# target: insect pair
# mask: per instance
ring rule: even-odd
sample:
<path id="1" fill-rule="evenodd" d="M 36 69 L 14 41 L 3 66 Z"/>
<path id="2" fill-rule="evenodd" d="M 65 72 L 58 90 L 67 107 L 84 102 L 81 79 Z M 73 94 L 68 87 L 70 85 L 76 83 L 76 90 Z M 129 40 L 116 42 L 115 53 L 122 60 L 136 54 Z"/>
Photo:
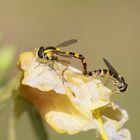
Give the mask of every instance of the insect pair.
<path id="1" fill-rule="evenodd" d="M 61 62 L 60 61 L 59 56 L 65 57 L 72 58 L 80 59 L 83 67 L 83 75 L 89 76 L 93 76 L 94 73 L 102 77 L 105 77 L 109 75 L 110 76 L 114 78 L 114 82 L 116 87 L 117 87 L 120 92 L 124 92 L 127 88 L 127 84 L 122 76 L 119 74 L 118 73 L 109 62 L 105 59 L 103 59 L 108 68 L 108 71 L 107 69 L 99 70 L 101 69 L 97 70 L 96 70 L 89 72 L 91 71 L 87 71 L 87 64 L 85 58 L 82 54 L 75 53 L 73 52 L 61 51 L 60 49 L 61 47 L 65 47 L 72 44 L 76 43 L 77 41 L 76 39 L 73 39 L 66 41 L 60 44 L 55 47 L 54 46 L 50 46 L 45 48 L 44 47 L 40 47 L 37 52 L 38 57 L 41 59 L 54 62 L 55 61 Z"/>

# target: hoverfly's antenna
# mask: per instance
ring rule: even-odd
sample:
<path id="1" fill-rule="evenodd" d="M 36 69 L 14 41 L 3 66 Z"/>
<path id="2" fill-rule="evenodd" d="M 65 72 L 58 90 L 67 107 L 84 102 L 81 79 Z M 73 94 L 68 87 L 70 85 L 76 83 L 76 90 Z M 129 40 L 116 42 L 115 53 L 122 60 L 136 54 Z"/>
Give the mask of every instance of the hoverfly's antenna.
<path id="1" fill-rule="evenodd" d="M 79 42 L 75 39 L 71 39 L 69 40 L 68 40 L 64 42 L 63 42 L 60 44 L 55 47 L 61 48 L 59 47 L 66 47 L 66 46 Z"/>

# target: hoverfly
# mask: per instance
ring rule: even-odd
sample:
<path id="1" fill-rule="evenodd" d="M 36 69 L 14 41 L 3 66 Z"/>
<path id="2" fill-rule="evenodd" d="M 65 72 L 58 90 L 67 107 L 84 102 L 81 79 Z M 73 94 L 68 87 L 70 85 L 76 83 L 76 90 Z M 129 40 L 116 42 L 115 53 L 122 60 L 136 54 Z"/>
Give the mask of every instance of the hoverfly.
<path id="1" fill-rule="evenodd" d="M 95 70 L 91 72 L 89 72 L 89 76 L 92 76 L 93 74 L 94 73 L 102 77 L 104 77 L 108 76 L 113 77 L 114 81 L 113 79 L 114 84 L 120 92 L 123 92 L 127 90 L 128 85 L 125 81 L 124 77 L 120 75 L 110 63 L 104 58 L 103 59 L 104 63 L 105 63 L 108 68 L 109 69 L 101 69 Z"/>
<path id="2" fill-rule="evenodd" d="M 76 53 L 67 51 L 66 52 L 64 51 L 60 51 L 60 48 L 63 47 L 67 47 L 67 46 L 75 43 L 78 41 L 75 39 L 70 39 L 72 40 L 68 40 L 60 44 L 55 47 L 54 46 L 50 46 L 45 48 L 43 46 L 38 49 L 37 52 L 38 57 L 41 59 L 52 61 L 52 62 L 57 61 L 59 62 L 59 56 L 71 58 L 76 58 L 81 60 L 83 68 L 83 74 L 86 75 L 87 75 L 87 64 L 85 60 L 85 57 L 81 54 Z"/>

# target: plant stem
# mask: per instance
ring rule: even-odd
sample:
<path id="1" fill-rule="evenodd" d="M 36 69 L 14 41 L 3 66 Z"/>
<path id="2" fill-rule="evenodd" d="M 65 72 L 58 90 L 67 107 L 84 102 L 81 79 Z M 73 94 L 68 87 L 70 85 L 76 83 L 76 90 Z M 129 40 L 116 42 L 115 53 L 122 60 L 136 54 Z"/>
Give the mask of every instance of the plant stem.
<path id="1" fill-rule="evenodd" d="M 17 121 L 14 110 L 14 109 L 13 105 L 11 110 L 10 114 L 11 112 L 9 119 L 9 127 L 8 136 L 8 140 L 16 140 L 16 123 Z"/>
<path id="2" fill-rule="evenodd" d="M 101 137 L 103 140 L 108 140 L 108 138 L 103 126 L 103 124 L 100 111 L 99 109 L 98 109 L 94 111 L 94 114 L 99 124 L 99 128 Z"/>

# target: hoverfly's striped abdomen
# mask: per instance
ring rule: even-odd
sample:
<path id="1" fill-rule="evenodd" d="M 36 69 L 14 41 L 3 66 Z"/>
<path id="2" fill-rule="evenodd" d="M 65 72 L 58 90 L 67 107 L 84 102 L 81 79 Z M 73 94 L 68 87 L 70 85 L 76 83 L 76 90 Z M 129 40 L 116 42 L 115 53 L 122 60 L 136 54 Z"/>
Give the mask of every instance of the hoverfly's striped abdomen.
<path id="1" fill-rule="evenodd" d="M 92 71 L 96 74 L 102 76 L 100 77 L 104 77 L 109 76 L 114 77 L 114 75 L 110 70 L 104 69 L 100 69 Z"/>
<path id="2" fill-rule="evenodd" d="M 83 65 L 83 71 L 84 69 L 83 74 L 86 75 L 87 75 L 87 64 L 84 56 L 81 54 L 70 52 L 70 55 L 73 55 L 73 57 L 80 59 Z"/>
<path id="3" fill-rule="evenodd" d="M 83 74 L 85 75 L 89 74 L 87 72 L 87 64 L 84 56 L 81 54 L 76 53 L 72 52 L 59 52 L 58 54 L 65 57 L 69 57 L 73 58 L 71 57 L 75 58 L 80 59 L 82 63 L 83 67 Z"/>

